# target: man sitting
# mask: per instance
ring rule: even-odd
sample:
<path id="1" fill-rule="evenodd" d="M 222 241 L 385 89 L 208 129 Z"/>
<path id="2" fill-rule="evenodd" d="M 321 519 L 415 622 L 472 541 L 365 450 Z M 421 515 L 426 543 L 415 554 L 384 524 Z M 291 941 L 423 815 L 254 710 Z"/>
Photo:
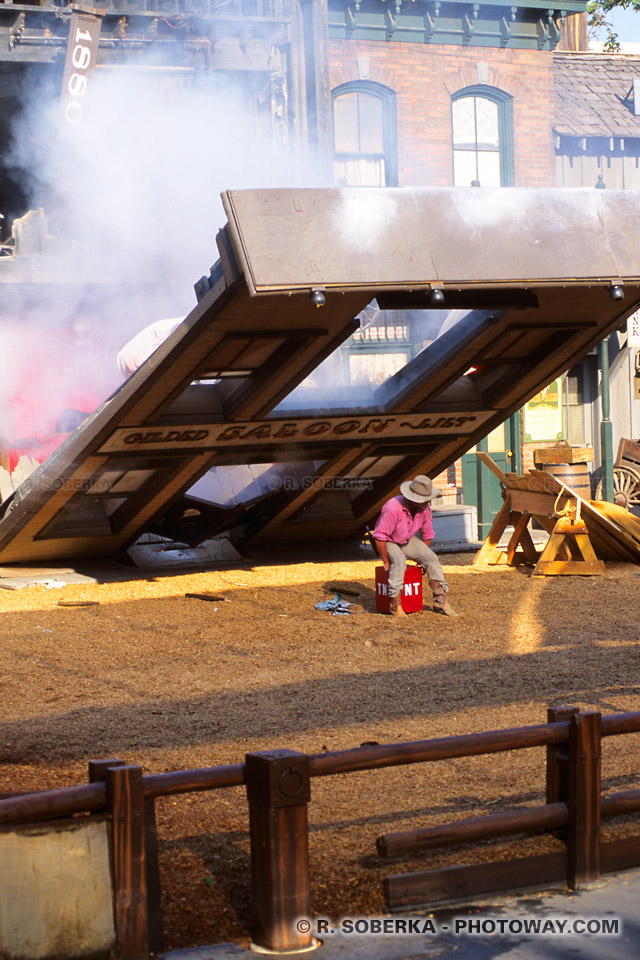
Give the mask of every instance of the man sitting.
<path id="1" fill-rule="evenodd" d="M 384 504 L 373 533 L 377 548 L 388 576 L 391 615 L 406 616 L 401 604 L 407 558 L 415 560 L 427 576 L 434 599 L 433 610 L 449 617 L 458 617 L 448 600 L 448 588 L 440 562 L 430 547 L 434 534 L 430 501 L 440 494 L 440 490 L 434 487 L 430 478 L 423 474 L 401 484 L 401 496 L 396 496 Z"/>

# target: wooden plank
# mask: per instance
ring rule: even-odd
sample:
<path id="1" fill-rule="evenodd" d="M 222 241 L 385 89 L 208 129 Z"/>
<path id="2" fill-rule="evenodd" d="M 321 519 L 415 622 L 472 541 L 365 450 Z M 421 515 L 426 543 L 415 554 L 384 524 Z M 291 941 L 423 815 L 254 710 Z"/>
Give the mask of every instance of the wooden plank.
<path id="1" fill-rule="evenodd" d="M 483 451 L 476 451 L 476 456 L 500 481 L 505 487 L 508 487 L 508 481 L 506 476 L 493 460 L 487 452 Z"/>
<path id="2" fill-rule="evenodd" d="M 311 756 L 311 776 L 324 776 L 383 767 L 448 759 L 547 745 L 551 743 L 562 742 L 566 739 L 566 731 L 562 724 L 547 724 L 537 726 L 525 727 L 398 744 L 380 744 Z"/>
<path id="3" fill-rule="evenodd" d="M 566 852 L 560 851 L 508 861 L 498 861 L 437 869 L 387 877 L 384 882 L 385 901 L 388 909 L 433 904 L 440 902 L 476 896 L 481 894 L 532 887 L 564 879 L 566 868 Z"/>
<path id="4" fill-rule="evenodd" d="M 104 810 L 106 793 L 104 783 L 93 784 L 21 795 L 12 795 L 0 801 L 0 827 L 11 824 L 32 822 L 65 816 L 80 812 Z"/>
<path id="5" fill-rule="evenodd" d="M 599 856 L 600 852 L 601 740 L 600 728 L 601 716 L 599 712 L 592 711 L 573 714 L 569 719 L 568 776 L 568 798 L 569 820 L 567 835 L 567 883 L 570 888 L 575 889 L 598 878 L 600 874 Z"/>
<path id="6" fill-rule="evenodd" d="M 161 953 L 164 948 L 164 928 L 161 901 L 161 888 L 156 809 L 154 798 L 145 798 L 145 856 L 147 899 L 147 918 L 149 951 L 153 954 Z"/>
<path id="7" fill-rule="evenodd" d="M 545 471 L 534 468 L 530 468 L 528 472 L 529 478 L 535 480 L 538 485 L 538 489 L 543 490 L 556 496 L 566 491 L 563 484 L 562 486 L 553 475 Z"/>
<path id="8" fill-rule="evenodd" d="M 629 791 L 620 791 L 613 794 L 606 795 L 601 798 L 601 815 L 602 819 L 613 817 L 626 815 L 640 812 L 640 790 L 631 790 Z M 602 734 L 604 737 L 604 730 Z"/>
<path id="9" fill-rule="evenodd" d="M 513 510 L 521 512 L 525 511 L 532 515 L 540 515 L 553 516 L 557 506 L 561 508 L 568 502 L 568 498 L 561 498 L 559 504 L 555 495 L 530 489 L 523 490 L 510 488 L 510 493 Z"/>
<path id="10" fill-rule="evenodd" d="M 488 535 L 474 560 L 473 566 L 478 569 L 485 569 L 490 566 L 505 562 L 506 558 L 505 552 L 498 546 L 500 540 L 506 528 L 514 523 L 514 517 L 511 511 L 510 495 L 505 501 L 501 509 L 494 519 Z"/>

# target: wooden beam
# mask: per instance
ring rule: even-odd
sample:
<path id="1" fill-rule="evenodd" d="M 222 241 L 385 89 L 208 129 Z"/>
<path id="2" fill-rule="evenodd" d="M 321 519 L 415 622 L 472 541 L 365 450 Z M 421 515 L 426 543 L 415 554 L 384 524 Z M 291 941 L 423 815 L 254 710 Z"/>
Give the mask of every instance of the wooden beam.
<path id="1" fill-rule="evenodd" d="M 386 904 L 389 909 L 432 904 L 443 901 L 473 896 L 481 894 L 534 886 L 562 880 L 566 870 L 566 854 L 562 851 L 508 861 L 497 861 L 437 869 L 393 876 L 385 879 L 384 886 Z"/>
<path id="2" fill-rule="evenodd" d="M 424 829 L 384 835 L 377 838 L 376 847 L 379 855 L 387 857 L 412 854 L 428 850 L 512 835 L 554 829 L 567 823 L 568 815 L 566 803 L 559 803 L 523 808 L 486 815 Z"/>

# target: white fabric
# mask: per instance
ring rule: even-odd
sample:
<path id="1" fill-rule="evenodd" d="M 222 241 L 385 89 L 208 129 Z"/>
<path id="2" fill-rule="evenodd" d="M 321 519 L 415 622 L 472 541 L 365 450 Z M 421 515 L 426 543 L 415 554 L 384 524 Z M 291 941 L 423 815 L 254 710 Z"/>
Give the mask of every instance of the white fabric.
<path id="1" fill-rule="evenodd" d="M 128 342 L 119 352 L 116 359 L 119 370 L 124 377 L 129 377 L 174 331 L 182 322 L 182 318 L 171 318 L 157 321 L 146 327 Z"/>

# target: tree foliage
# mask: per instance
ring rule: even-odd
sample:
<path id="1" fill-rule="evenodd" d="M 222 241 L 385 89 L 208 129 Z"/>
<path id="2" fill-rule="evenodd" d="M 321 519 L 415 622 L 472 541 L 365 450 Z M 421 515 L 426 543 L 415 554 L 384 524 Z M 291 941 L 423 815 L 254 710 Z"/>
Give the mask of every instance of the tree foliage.
<path id="1" fill-rule="evenodd" d="M 599 38 L 604 36 L 604 50 L 610 52 L 620 52 L 620 44 L 618 36 L 614 31 L 611 20 L 611 12 L 616 8 L 630 9 L 640 13 L 640 0 L 591 0 L 587 5 L 588 26 L 590 34 Z"/>

